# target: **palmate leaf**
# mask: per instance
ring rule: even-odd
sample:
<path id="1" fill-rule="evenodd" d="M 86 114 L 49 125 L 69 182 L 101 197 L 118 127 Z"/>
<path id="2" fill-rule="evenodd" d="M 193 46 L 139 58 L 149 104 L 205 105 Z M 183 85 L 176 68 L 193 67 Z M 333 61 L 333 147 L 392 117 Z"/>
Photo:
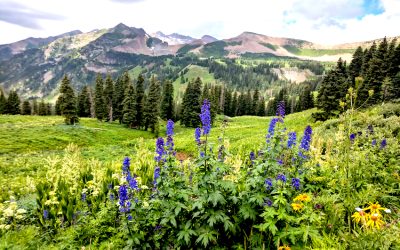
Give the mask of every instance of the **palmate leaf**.
<path id="1" fill-rule="evenodd" d="M 246 205 L 241 206 L 240 211 L 239 209 L 239 213 L 243 216 L 244 219 L 248 219 L 249 218 L 253 220 L 255 220 L 257 215 L 257 213 L 251 206 L 246 204 Z"/>
<path id="2" fill-rule="evenodd" d="M 186 241 L 185 242 L 187 246 L 191 241 L 191 236 L 196 236 L 196 232 L 194 230 L 190 229 L 187 229 L 179 231 L 177 235 L 178 237 L 178 241 L 182 240 Z"/>
<path id="3" fill-rule="evenodd" d="M 196 243 L 200 243 L 205 247 L 207 247 L 211 241 L 216 241 L 216 236 L 219 234 L 216 231 L 208 230 L 207 231 L 199 235 L 199 236 L 196 241 Z"/>
<path id="4" fill-rule="evenodd" d="M 224 197 L 223 196 L 220 191 L 216 191 L 216 192 L 211 193 L 208 198 L 207 201 L 212 203 L 215 208 L 219 202 L 222 205 L 226 203 L 226 201 Z"/>

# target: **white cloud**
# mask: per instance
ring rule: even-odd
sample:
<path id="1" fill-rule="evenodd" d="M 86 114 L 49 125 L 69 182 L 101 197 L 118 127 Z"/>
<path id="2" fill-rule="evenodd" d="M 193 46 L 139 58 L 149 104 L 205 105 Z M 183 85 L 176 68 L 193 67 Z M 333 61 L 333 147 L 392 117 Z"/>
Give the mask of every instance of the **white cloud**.
<path id="1" fill-rule="evenodd" d="M 222 38 L 234 37 L 244 31 L 250 31 L 271 36 L 291 37 L 321 43 L 338 43 L 373 39 L 385 36 L 395 36 L 400 35 L 400 0 L 382 0 L 382 5 L 385 10 L 383 14 L 362 16 L 362 0 L 329 0 L 325 1 L 303 0 L 207 0 L 200 1 L 184 0 L 101 0 L 94 1 L 68 0 L 53 1 L 49 0 L 32 1 L 24 0 L 13 1 L 41 12 L 66 17 L 62 20 L 37 20 L 42 30 L 29 29 L 0 21 L 0 43 L 13 42 L 30 36 L 41 37 L 60 34 L 69 31 L 79 29 L 83 31 L 88 31 L 98 28 L 110 28 L 121 22 L 129 26 L 144 28 L 149 33 L 160 30 L 166 33 L 176 32 L 197 37 L 207 34 Z"/>

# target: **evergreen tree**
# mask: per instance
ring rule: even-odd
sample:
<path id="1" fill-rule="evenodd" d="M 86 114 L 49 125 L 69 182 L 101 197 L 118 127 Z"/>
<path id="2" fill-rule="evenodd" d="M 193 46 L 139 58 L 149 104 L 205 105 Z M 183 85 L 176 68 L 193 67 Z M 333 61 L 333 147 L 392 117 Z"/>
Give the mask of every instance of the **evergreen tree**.
<path id="1" fill-rule="evenodd" d="M 232 93 L 229 89 L 225 89 L 224 93 L 224 114 L 231 117 L 233 116 L 232 111 Z"/>
<path id="2" fill-rule="evenodd" d="M 60 97 L 59 97 L 56 102 L 55 105 L 55 114 L 57 115 L 61 115 L 61 108 L 60 103 L 61 105 L 60 101 L 61 103 Z M 36 116 L 38 113 L 38 107 L 36 99 L 33 101 L 34 113 Z"/>
<path id="3" fill-rule="evenodd" d="M 236 116 L 237 115 L 238 101 L 237 91 L 234 91 L 234 93 L 232 99 L 231 111 L 230 112 L 232 117 Z"/>
<path id="4" fill-rule="evenodd" d="M 65 123 L 68 125 L 73 125 L 79 121 L 76 110 L 76 101 L 75 97 L 74 92 L 70 84 L 70 82 L 67 76 L 65 75 L 62 81 L 60 89 L 60 98 L 59 96 L 61 113 L 65 118 Z"/>
<path id="5" fill-rule="evenodd" d="M 258 115 L 258 108 L 260 105 L 260 101 L 259 90 L 256 88 L 253 95 L 252 104 L 251 111 L 252 109 L 252 114 L 254 115 Z"/>
<path id="6" fill-rule="evenodd" d="M 356 77 L 361 76 L 362 70 L 363 60 L 364 54 L 362 48 L 359 46 L 353 55 L 353 58 L 349 66 L 349 73 L 353 80 Z"/>
<path id="7" fill-rule="evenodd" d="M 46 115 L 50 116 L 51 114 L 52 116 L 52 110 L 51 105 L 52 104 L 48 103 L 46 105 Z"/>
<path id="8" fill-rule="evenodd" d="M 118 77 L 118 78 L 115 83 L 114 98 L 115 102 L 114 103 L 113 114 L 115 119 L 119 120 L 119 123 L 122 123 L 123 115 L 123 108 L 124 104 L 123 104 L 125 97 L 125 91 L 130 84 L 131 86 L 131 80 L 129 76 L 128 72 L 125 72 L 122 77 Z"/>
<path id="9" fill-rule="evenodd" d="M 135 96 L 136 100 L 135 104 L 136 116 L 135 120 L 134 125 L 140 129 L 140 128 L 144 126 L 144 105 L 145 101 L 144 84 L 144 79 L 142 75 L 139 75 L 136 85 L 135 92 Z M 159 102 L 159 101 L 160 100 L 156 101 Z"/>
<path id="10" fill-rule="evenodd" d="M 122 114 L 123 120 L 122 118 L 123 123 L 128 125 L 128 127 L 133 128 L 136 120 L 136 108 L 135 110 L 136 104 L 135 91 L 132 84 L 128 83 L 126 90 L 124 95 L 125 97 L 123 101 L 123 109 Z"/>
<path id="11" fill-rule="evenodd" d="M 90 97 L 88 86 L 85 86 L 80 93 L 78 97 L 78 108 L 77 106 L 78 112 L 78 116 L 81 117 L 89 117 L 91 116 L 91 112 L 90 110 L 91 106 L 91 102 Z"/>
<path id="12" fill-rule="evenodd" d="M 39 104 L 38 114 L 39 116 L 43 116 L 47 115 L 46 112 L 47 110 L 46 105 L 43 99 L 42 99 L 40 103 Z"/>
<path id="13" fill-rule="evenodd" d="M 6 110 L 7 100 L 1 88 L 0 89 L 0 114 L 5 114 Z"/>
<path id="14" fill-rule="evenodd" d="M 182 105 L 181 122 L 184 126 L 189 127 L 198 127 L 200 123 L 200 117 L 199 117 L 201 109 L 201 104 L 200 106 L 201 98 L 201 88 L 202 82 L 198 76 L 194 82 L 191 81 L 189 82 L 183 97 Z"/>
<path id="15" fill-rule="evenodd" d="M 163 94 L 161 104 L 161 118 L 165 120 L 173 119 L 174 117 L 174 98 L 173 100 L 174 91 L 172 83 L 169 81 L 165 81 L 164 83 L 163 90 Z"/>
<path id="16" fill-rule="evenodd" d="M 30 102 L 27 100 L 25 100 L 22 105 L 22 107 L 21 114 L 24 115 L 31 115 L 31 111 L 32 113 Z"/>
<path id="17" fill-rule="evenodd" d="M 301 111 L 309 109 L 314 107 L 314 103 L 313 96 L 311 90 L 311 86 L 308 84 L 303 87 L 301 92 L 299 96 L 298 106 L 298 110 L 296 111 Z"/>
<path id="18" fill-rule="evenodd" d="M 359 105 L 365 102 L 368 98 L 367 104 L 375 104 L 382 100 L 382 93 L 381 91 L 384 78 L 384 74 L 382 68 L 383 64 L 383 60 L 378 58 L 373 57 L 369 62 L 369 67 L 365 75 L 363 83 L 357 94 L 357 104 Z M 369 97 L 369 91 L 373 89 L 373 95 Z"/>
<path id="19" fill-rule="evenodd" d="M 259 116 L 265 116 L 266 114 L 266 112 L 265 101 L 263 97 L 261 97 L 260 101 L 258 103 L 256 115 Z"/>
<path id="20" fill-rule="evenodd" d="M 6 113 L 8 114 L 17 115 L 15 114 L 20 114 L 20 99 L 16 91 L 10 91 L 9 95 L 7 99 L 6 106 Z"/>
<path id="21" fill-rule="evenodd" d="M 107 114 L 106 104 L 105 102 L 104 95 L 103 90 L 104 92 L 104 83 L 103 79 L 100 74 L 98 74 L 96 79 L 95 92 L 95 114 L 97 119 L 101 121 L 106 118 Z"/>
<path id="22" fill-rule="evenodd" d="M 152 133 L 156 133 L 156 135 L 158 135 L 159 127 L 159 123 L 158 121 L 160 113 L 160 105 L 161 91 L 161 87 L 159 81 L 156 80 L 154 76 L 151 79 L 150 83 L 148 96 L 144 107 L 145 121 L 145 129 L 146 131 L 149 127 L 150 128 Z"/>
<path id="23" fill-rule="evenodd" d="M 386 57 L 388 70 L 387 68 L 387 76 L 393 79 L 399 70 L 400 62 L 400 43 L 398 49 L 399 50 L 397 56 L 396 53 L 397 52 L 396 47 L 397 39 L 393 39 L 390 44 L 388 50 L 387 56 Z"/>
<path id="24" fill-rule="evenodd" d="M 238 101 L 237 116 L 241 116 L 246 115 L 246 107 L 247 109 L 246 97 L 244 93 L 240 93 L 239 98 L 238 96 Z"/>
<path id="25" fill-rule="evenodd" d="M 364 77 L 369 67 L 369 62 L 373 57 L 375 54 L 376 48 L 376 44 L 374 41 L 372 45 L 370 48 L 371 49 L 365 49 L 364 52 L 363 60 L 362 71 L 362 76 Z"/>
<path id="26" fill-rule="evenodd" d="M 114 88 L 114 83 L 111 77 L 112 76 L 108 74 L 105 81 L 104 96 L 105 103 L 106 109 L 106 119 L 111 122 L 113 121 L 113 106 Z"/>

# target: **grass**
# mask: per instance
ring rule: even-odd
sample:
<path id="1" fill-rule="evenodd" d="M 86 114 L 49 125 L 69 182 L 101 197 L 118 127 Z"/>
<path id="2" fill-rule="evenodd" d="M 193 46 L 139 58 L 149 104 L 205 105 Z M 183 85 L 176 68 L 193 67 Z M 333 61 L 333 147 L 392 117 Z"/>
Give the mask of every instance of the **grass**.
<path id="1" fill-rule="evenodd" d="M 294 46 L 288 45 L 284 45 L 283 47 L 288 51 L 293 54 L 300 56 L 304 56 L 317 57 L 327 55 L 350 54 L 354 53 L 355 49 L 311 49 L 299 48 Z"/>
<path id="2" fill-rule="evenodd" d="M 261 42 L 260 44 L 266 47 L 272 49 L 270 50 L 276 51 L 279 47 L 279 46 L 268 43 Z"/>

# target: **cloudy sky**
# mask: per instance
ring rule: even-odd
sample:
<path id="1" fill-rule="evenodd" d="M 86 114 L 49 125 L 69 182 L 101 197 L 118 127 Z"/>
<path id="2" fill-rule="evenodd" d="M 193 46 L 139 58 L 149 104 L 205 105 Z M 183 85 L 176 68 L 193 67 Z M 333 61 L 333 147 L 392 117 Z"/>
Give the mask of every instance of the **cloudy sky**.
<path id="1" fill-rule="evenodd" d="M 149 33 L 160 30 L 167 34 L 175 32 L 196 37 L 200 37 L 205 34 L 211 35 L 221 39 L 236 36 L 245 31 L 250 31 L 272 36 L 297 38 L 319 43 L 330 44 L 368 40 L 388 36 L 400 36 L 400 0 L 204 0 L 200 1 L 188 0 L 34 0 L 0 0 L 0 44 L 9 43 L 29 37 L 44 37 L 55 35 L 74 30 L 80 30 L 85 32 L 100 28 L 110 28 L 121 22 L 132 27 L 142 27 Z"/>

